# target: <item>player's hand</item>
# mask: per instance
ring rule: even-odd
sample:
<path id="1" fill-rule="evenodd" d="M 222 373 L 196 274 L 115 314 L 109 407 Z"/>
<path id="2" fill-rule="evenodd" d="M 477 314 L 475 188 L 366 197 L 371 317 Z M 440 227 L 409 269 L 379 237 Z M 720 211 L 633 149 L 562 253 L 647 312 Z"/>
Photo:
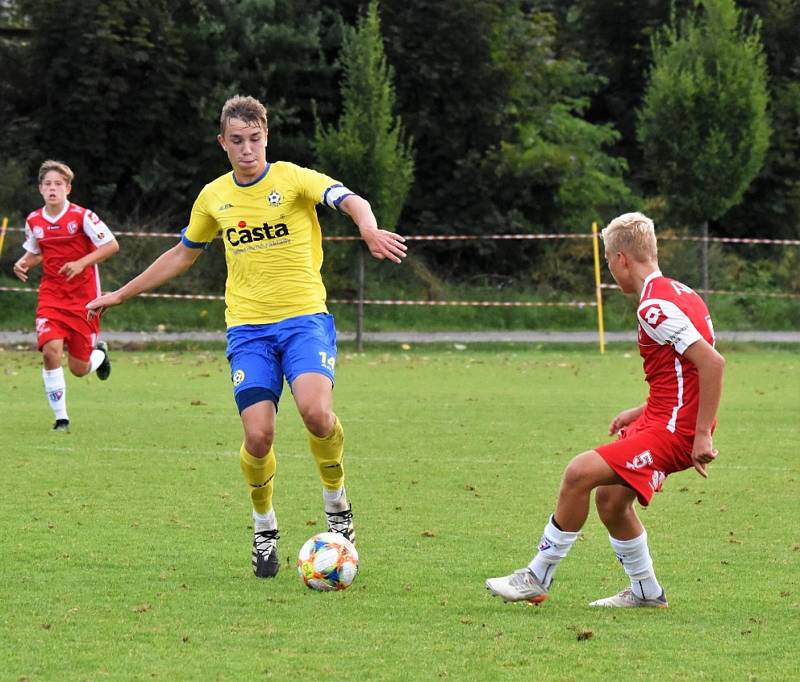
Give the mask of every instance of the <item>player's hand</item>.
<path id="1" fill-rule="evenodd" d="M 361 230 L 361 235 L 365 242 L 372 256 L 379 260 L 388 259 L 399 264 L 406 255 L 407 249 L 405 243 L 405 238 L 398 234 L 378 228 L 376 229 L 367 229 Z"/>
<path id="2" fill-rule="evenodd" d="M 59 274 L 65 275 L 68 281 L 81 273 L 86 267 L 78 261 L 65 263 L 59 270 Z"/>
<path id="3" fill-rule="evenodd" d="M 608 435 L 614 435 L 620 432 L 620 430 L 637 419 L 641 414 L 643 410 L 642 405 L 624 410 L 615 417 L 609 425 Z"/>
<path id="4" fill-rule="evenodd" d="M 13 264 L 13 271 L 16 277 L 22 281 L 22 282 L 26 282 L 28 279 L 28 270 L 29 268 L 27 264 L 21 260 L 18 261 Z"/>
<path id="5" fill-rule="evenodd" d="M 110 292 L 112 293 L 105 294 L 92 300 L 86 305 L 87 313 L 87 320 L 91 320 L 102 315 L 106 309 L 114 306 L 119 305 L 123 302 L 121 296 L 116 292 Z"/>
<path id="6" fill-rule="evenodd" d="M 711 434 L 697 433 L 694 440 L 692 455 L 692 460 L 694 467 L 702 477 L 707 478 L 708 474 L 706 469 L 707 465 L 715 460 L 718 455 L 718 450 L 714 449 Z"/>

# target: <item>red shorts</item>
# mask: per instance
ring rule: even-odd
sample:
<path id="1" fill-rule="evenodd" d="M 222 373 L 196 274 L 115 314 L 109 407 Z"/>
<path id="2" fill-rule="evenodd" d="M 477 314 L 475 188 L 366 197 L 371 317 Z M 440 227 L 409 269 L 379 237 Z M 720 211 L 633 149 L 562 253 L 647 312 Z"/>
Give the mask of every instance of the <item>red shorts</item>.
<path id="1" fill-rule="evenodd" d="M 89 361 L 91 353 L 94 348 L 99 331 L 99 322 L 97 317 L 91 321 L 87 320 L 85 313 L 68 310 L 61 310 L 53 308 L 39 308 L 37 312 L 36 322 L 37 346 L 40 352 L 45 343 L 54 339 L 64 339 L 66 348 L 72 357 L 85 361 Z"/>
<path id="2" fill-rule="evenodd" d="M 662 425 L 647 424 L 637 419 L 622 431 L 617 441 L 594 448 L 613 469 L 636 493 L 640 504 L 647 506 L 655 492 L 660 492 L 664 480 L 669 474 L 684 470 L 693 466 L 691 455 L 693 444 L 693 438 L 671 433 Z"/>

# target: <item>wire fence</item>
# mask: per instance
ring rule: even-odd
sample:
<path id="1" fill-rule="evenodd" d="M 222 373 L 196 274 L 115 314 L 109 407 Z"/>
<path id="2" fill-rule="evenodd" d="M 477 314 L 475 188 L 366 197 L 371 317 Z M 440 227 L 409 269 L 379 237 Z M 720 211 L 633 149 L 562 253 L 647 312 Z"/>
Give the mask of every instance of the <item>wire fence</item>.
<path id="1" fill-rule="evenodd" d="M 438 307 L 517 308 L 598 308 L 598 329 L 602 351 L 603 346 L 602 295 L 604 291 L 619 291 L 617 284 L 602 283 L 599 260 L 598 235 L 595 225 L 593 231 L 584 233 L 494 234 L 466 235 L 404 235 L 407 242 L 474 242 L 584 240 L 593 240 L 595 255 L 595 300 L 565 300 L 551 301 L 529 300 L 442 300 L 395 298 L 368 298 L 365 293 L 363 248 L 357 250 L 359 278 L 356 294 L 351 298 L 329 297 L 328 303 L 356 306 L 356 342 L 361 348 L 364 324 L 364 306 L 415 306 Z M 800 246 L 800 239 L 709 237 L 667 234 L 661 234 L 658 241 L 677 241 L 751 245 L 768 245 L 786 247 Z M 800 299 L 800 294 L 786 291 L 767 291 L 697 288 L 698 293 L 704 295 L 775 299 Z M 224 301 L 224 295 L 211 293 L 154 293 L 140 294 L 142 298 L 209 301 Z M 178 240 L 180 232 L 160 232 L 120 230 L 114 232 L 115 236 L 136 239 L 167 239 Z M 325 242 L 359 242 L 361 237 L 353 235 L 323 236 Z M 34 288 L 22 286 L 0 286 L 0 292 L 11 293 L 37 293 Z M 25 228 L 13 226 L 8 227 L 5 220 L 0 235 L 0 253 L 6 233 L 23 233 Z"/>

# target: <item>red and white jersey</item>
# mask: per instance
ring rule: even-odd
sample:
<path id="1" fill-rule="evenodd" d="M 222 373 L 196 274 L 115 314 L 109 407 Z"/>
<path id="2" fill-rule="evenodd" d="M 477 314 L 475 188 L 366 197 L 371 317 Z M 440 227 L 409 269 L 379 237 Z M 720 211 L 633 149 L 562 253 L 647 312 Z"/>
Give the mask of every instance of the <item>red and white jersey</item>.
<path id="1" fill-rule="evenodd" d="M 693 437 L 695 430 L 699 398 L 699 381 L 696 367 L 683 356 L 687 348 L 702 338 L 713 346 L 715 341 L 712 323 L 707 307 L 701 297 L 686 285 L 663 276 L 660 271 L 654 271 L 645 280 L 637 313 L 639 324 L 638 336 L 640 353 L 644 361 L 645 378 L 650 389 L 642 419 L 653 426 L 662 426 L 672 433 Z"/>
<path id="2" fill-rule="evenodd" d="M 69 281 L 59 271 L 64 264 L 81 258 L 114 239 L 113 235 L 104 222 L 90 210 L 69 202 L 58 216 L 49 216 L 42 207 L 29 214 L 26 220 L 24 248 L 30 253 L 41 254 L 43 271 L 39 291 L 39 308 L 58 308 L 85 312 L 85 304 L 101 294 L 98 269 L 96 265 L 89 266 Z"/>

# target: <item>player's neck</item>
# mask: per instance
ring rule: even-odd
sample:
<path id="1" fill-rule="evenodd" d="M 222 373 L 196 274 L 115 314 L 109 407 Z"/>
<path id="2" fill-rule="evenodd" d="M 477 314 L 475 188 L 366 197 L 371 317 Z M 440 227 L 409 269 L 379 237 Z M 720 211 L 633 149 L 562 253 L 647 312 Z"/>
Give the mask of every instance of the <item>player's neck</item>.
<path id="1" fill-rule="evenodd" d="M 659 271 L 659 267 L 657 262 L 648 261 L 643 263 L 636 263 L 632 273 L 636 292 L 641 296 L 645 283 L 650 276 Z"/>
<path id="2" fill-rule="evenodd" d="M 237 168 L 233 168 L 233 174 L 237 184 L 242 185 L 249 185 L 254 183 L 260 179 L 264 174 L 268 164 L 266 162 L 256 170 L 252 172 L 243 173 L 241 169 Z"/>
<path id="3" fill-rule="evenodd" d="M 59 216 L 65 209 L 68 203 L 66 200 L 56 205 L 48 203 L 46 203 L 43 210 L 46 216 L 54 218 Z"/>

